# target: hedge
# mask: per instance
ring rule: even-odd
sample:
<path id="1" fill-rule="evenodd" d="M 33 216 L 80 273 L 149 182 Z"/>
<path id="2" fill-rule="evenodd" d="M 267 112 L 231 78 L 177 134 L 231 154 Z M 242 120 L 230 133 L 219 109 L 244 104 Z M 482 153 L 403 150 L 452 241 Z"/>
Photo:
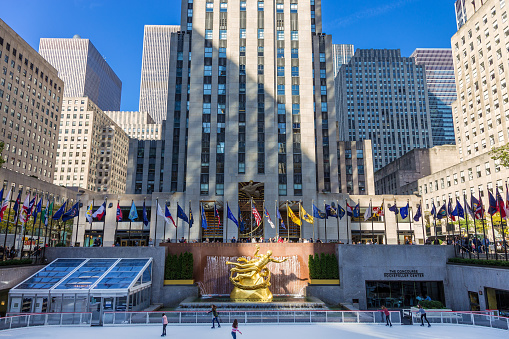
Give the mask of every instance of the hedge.
<path id="1" fill-rule="evenodd" d="M 445 309 L 445 306 L 439 301 L 422 300 L 418 303 L 425 309 Z"/>
<path id="2" fill-rule="evenodd" d="M 0 266 L 4 266 L 19 265 L 25 265 L 32 264 L 32 259 L 28 259 L 24 258 L 26 259 L 13 259 L 4 261 L 0 261 Z"/>
<path id="3" fill-rule="evenodd" d="M 186 252 L 179 255 L 175 255 L 169 254 L 166 259 L 165 266 L 165 280 L 186 280 L 193 279 L 193 254 L 189 252 Z"/>
<path id="4" fill-rule="evenodd" d="M 505 267 L 509 267 L 509 261 L 501 260 L 495 260 L 479 259 L 457 258 L 450 258 L 449 261 L 450 263 L 469 264 L 483 266 L 494 266 Z"/>
<path id="5" fill-rule="evenodd" d="M 335 254 L 330 254 L 320 253 L 322 254 L 309 255 L 308 265 L 310 278 L 313 279 L 339 279 L 339 269 L 337 259 Z"/>

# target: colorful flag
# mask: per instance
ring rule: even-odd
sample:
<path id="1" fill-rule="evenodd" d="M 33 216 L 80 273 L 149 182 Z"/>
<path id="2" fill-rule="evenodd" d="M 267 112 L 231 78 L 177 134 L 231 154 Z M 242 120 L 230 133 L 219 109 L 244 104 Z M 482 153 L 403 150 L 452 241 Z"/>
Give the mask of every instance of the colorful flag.
<path id="1" fill-rule="evenodd" d="M 169 207 L 165 205 L 165 218 L 166 218 L 172 221 L 172 222 L 175 228 L 176 227 L 177 227 L 175 222 L 168 208 Z"/>
<path id="2" fill-rule="evenodd" d="M 53 200 L 50 204 L 48 199 L 46 207 L 41 216 L 41 218 L 43 218 L 45 226 L 48 226 L 50 216 L 52 215 L 54 206 L 54 202 Z"/>
<path id="3" fill-rule="evenodd" d="M 116 219 L 117 222 L 122 222 L 122 212 L 120 207 L 119 202 L 117 202 Z"/>
<path id="4" fill-rule="evenodd" d="M 419 204 L 416 212 L 413 218 L 414 221 L 417 222 L 419 221 L 422 216 L 422 211 L 421 204 Z"/>
<path id="5" fill-rule="evenodd" d="M 447 216 L 447 211 L 446 204 L 444 201 L 444 204 L 439 210 L 437 213 L 437 219 L 441 220 L 442 218 L 446 218 Z"/>
<path id="6" fill-rule="evenodd" d="M 131 221 L 132 222 L 136 220 L 137 220 L 138 216 L 137 210 L 133 200 L 132 204 L 128 217 Z"/>
<path id="7" fill-rule="evenodd" d="M 262 219 L 259 213 L 255 207 L 256 206 L 252 203 L 251 202 L 252 212 L 252 213 L 255 219 L 257 226 L 259 226 L 262 221 Z"/>
<path id="8" fill-rule="evenodd" d="M 179 218 L 184 221 L 184 222 L 189 223 L 189 220 L 187 216 L 183 210 L 179 205 L 177 202 L 177 218 Z"/>
<path id="9" fill-rule="evenodd" d="M 35 196 L 30 202 L 29 207 L 27 211 L 27 221 L 29 216 L 30 217 L 32 215 L 34 206 L 35 206 L 37 196 Z"/>
<path id="10" fill-rule="evenodd" d="M 240 207 L 239 205 L 238 211 L 239 221 L 238 219 L 239 223 L 239 227 L 241 232 L 243 232 L 245 228 L 245 223 L 242 216 L 240 208 Z"/>
<path id="11" fill-rule="evenodd" d="M 234 222 L 237 227 L 239 228 L 239 224 L 237 220 L 229 208 L 229 204 L 227 202 L 227 218 Z"/>
<path id="12" fill-rule="evenodd" d="M 395 215 L 398 215 L 399 213 L 399 209 L 398 209 L 395 201 L 394 205 L 390 206 L 389 209 L 391 211 L 395 213 Z"/>
<path id="13" fill-rule="evenodd" d="M 385 216 L 384 215 L 384 214 L 383 201 L 380 207 L 374 207 L 373 209 L 373 213 L 375 217 Z"/>
<path id="14" fill-rule="evenodd" d="M 369 206 L 366 210 L 364 214 L 364 221 L 365 221 L 369 220 L 372 216 L 373 215 L 372 210 L 372 205 L 371 200 Z"/>
<path id="15" fill-rule="evenodd" d="M 498 212 L 498 207 L 497 202 L 495 198 L 492 193 L 488 190 L 489 200 L 489 206 L 488 213 L 491 215 L 496 214 L 494 213 Z"/>
<path id="16" fill-rule="evenodd" d="M 170 223 L 170 219 L 166 217 L 162 209 L 158 203 L 157 205 L 157 210 L 156 214 L 159 216 L 163 217 L 164 221 L 168 224 Z"/>
<path id="17" fill-rule="evenodd" d="M 509 191 L 506 183 L 506 204 L 505 208 L 506 212 L 506 222 L 509 218 Z M 0 216 L 0 222 L 2 218 Z M 9 191 L 9 195 L 10 197 L 10 193 Z M 3 205 L 2 208 L 3 210 Z"/>
<path id="18" fill-rule="evenodd" d="M 325 210 L 326 218 L 331 217 L 337 218 L 338 216 L 337 209 L 331 206 L 332 205 L 325 204 Z"/>
<path id="19" fill-rule="evenodd" d="M 143 223 L 145 227 L 148 227 L 149 226 L 149 222 L 147 213 L 145 201 L 144 200 L 143 207 L 143 213 L 142 211 L 143 217 Z"/>
<path id="20" fill-rule="evenodd" d="M 353 212 L 353 217 L 357 217 L 356 218 L 360 217 L 360 207 L 359 203 L 354 207 Z"/>
<path id="21" fill-rule="evenodd" d="M 104 201 L 98 209 L 92 215 L 92 217 L 98 219 L 100 222 L 105 215 L 106 213 L 106 201 Z"/>
<path id="22" fill-rule="evenodd" d="M 471 194 L 471 207 L 476 219 L 480 219 L 482 218 L 483 210 L 482 201 L 478 200 Z"/>
<path id="23" fill-rule="evenodd" d="M 202 224 L 202 228 L 207 229 L 207 222 L 205 214 L 205 211 L 203 205 L 202 206 L 201 214 Z"/>
<path id="24" fill-rule="evenodd" d="M 268 222 L 271 227 L 271 228 L 275 228 L 275 226 L 271 219 L 269 214 L 266 208 L 264 208 L 264 215 L 267 219 Z"/>
<path id="25" fill-rule="evenodd" d="M 30 205 L 30 195 L 28 194 L 25 199 L 24 204 L 23 202 L 22 208 L 20 212 L 20 219 L 19 219 L 22 223 L 23 224 L 27 221 L 28 217 L 28 213 Z"/>
<path id="26" fill-rule="evenodd" d="M 6 197 L 3 201 L 0 210 L 0 222 L 3 221 L 4 217 L 4 214 L 10 202 L 12 190 L 12 186 Z"/>
<path id="27" fill-rule="evenodd" d="M 348 201 L 346 207 L 347 215 L 352 217 L 353 215 L 353 209 L 348 203 Z"/>
<path id="28" fill-rule="evenodd" d="M 298 225 L 302 225 L 301 220 L 298 218 L 296 216 L 289 206 L 288 205 L 287 212 L 290 217 L 291 221 Z"/>
<path id="29" fill-rule="evenodd" d="M 189 204 L 189 228 L 191 228 L 194 223 L 194 219 L 191 207 L 191 201 Z"/>
<path id="30" fill-rule="evenodd" d="M 55 213 L 52 217 L 53 220 L 59 220 L 62 216 L 64 214 L 67 201 L 66 201 Z"/>
<path id="31" fill-rule="evenodd" d="M 436 217 L 436 208 L 434 202 L 432 202 L 431 216 L 432 215 L 435 219 Z"/>
<path id="32" fill-rule="evenodd" d="M 496 194 L 497 204 L 499 206 L 497 206 L 500 213 L 501 218 L 506 218 L 506 214 L 505 205 L 501 195 L 497 186 Z"/>
<path id="33" fill-rule="evenodd" d="M 217 217 L 218 222 L 218 226 L 222 225 L 221 224 L 221 219 L 218 211 L 216 207 L 216 204 L 214 204 L 214 215 L 216 219 Z"/>
<path id="34" fill-rule="evenodd" d="M 302 220 L 303 220 L 311 224 L 315 223 L 314 222 L 314 220 L 312 216 L 306 212 L 301 203 L 300 205 L 299 203 L 300 207 L 300 212 L 299 212 L 301 216 Z"/>
<path id="35" fill-rule="evenodd" d="M 20 219 L 19 218 L 19 208 L 21 204 L 21 191 L 20 191 L 17 198 L 15 202 L 15 204 L 13 208 L 14 212 L 15 220 L 14 222 L 18 222 L 16 220 Z"/>
<path id="36" fill-rule="evenodd" d="M 338 204 L 338 216 L 340 219 L 341 221 L 342 217 L 344 217 L 345 213 L 346 213 L 344 209 Z"/>
<path id="37" fill-rule="evenodd" d="M 475 218 L 474 214 L 473 214 L 472 210 L 467 201 L 466 196 L 464 196 L 464 200 L 465 208 L 468 214 L 469 215 L 473 218 Z"/>
<path id="38" fill-rule="evenodd" d="M 456 221 L 456 215 L 453 215 L 453 211 L 454 211 L 452 207 L 452 201 L 453 200 L 449 199 L 448 206 L 448 214 L 450 217 L 452 221 Z"/>
<path id="39" fill-rule="evenodd" d="M 38 214 L 42 212 L 42 196 L 41 198 L 35 209 L 35 213 L 33 214 L 34 220 L 34 225 L 35 225 L 37 218 Z"/>
<path id="40" fill-rule="evenodd" d="M 90 224 L 93 222 L 93 211 L 92 213 L 93 207 L 93 202 L 90 202 L 90 204 L 88 208 L 87 209 L 85 216 L 87 220 Z"/>
<path id="41" fill-rule="evenodd" d="M 78 216 L 79 214 L 79 206 L 80 202 L 78 201 L 77 203 L 72 206 L 70 210 L 63 214 L 62 219 L 63 222 L 65 222 Z"/>
<path id="42" fill-rule="evenodd" d="M 323 212 L 319 209 L 313 203 L 313 217 L 315 217 L 319 219 L 325 219 L 327 218 L 327 214 Z M 327 204 L 326 207 L 325 205 L 326 209 L 327 209 Z M 330 209 L 330 206 L 329 207 Z"/>
<path id="43" fill-rule="evenodd" d="M 276 211 L 276 216 L 278 220 L 281 220 L 281 225 L 285 230 L 286 228 L 284 222 L 280 213 L 279 208 L 277 208 Z"/>

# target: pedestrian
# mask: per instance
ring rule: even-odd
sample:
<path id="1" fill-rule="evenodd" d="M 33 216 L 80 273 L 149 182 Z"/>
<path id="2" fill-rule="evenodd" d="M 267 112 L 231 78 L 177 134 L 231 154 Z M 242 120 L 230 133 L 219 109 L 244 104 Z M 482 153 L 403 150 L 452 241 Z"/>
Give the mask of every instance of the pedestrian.
<path id="1" fill-rule="evenodd" d="M 385 316 L 386 320 L 386 326 L 388 326 L 392 327 L 392 324 L 390 318 L 390 314 L 389 310 L 384 306 L 386 305 L 382 305 L 381 310 Z"/>
<path id="2" fill-rule="evenodd" d="M 424 318 L 428 324 L 428 328 L 429 327 L 431 326 L 427 318 L 426 313 L 426 312 L 420 304 L 418 306 L 419 309 L 417 313 L 420 314 L 421 320 L 421 325 L 419 326 L 424 326 Z"/>
<path id="3" fill-rule="evenodd" d="M 232 326 L 232 332 L 231 332 L 233 339 L 236 339 L 236 332 L 240 333 L 241 335 L 242 333 L 238 328 L 238 323 L 237 319 L 234 319 Z"/>
<path id="4" fill-rule="evenodd" d="M 167 318 L 164 312 L 162 315 L 162 319 L 163 331 L 161 337 L 166 336 L 166 329 L 168 322 Z"/>
<path id="5" fill-rule="evenodd" d="M 212 313 L 213 318 L 212 319 L 212 327 L 210 328 L 215 328 L 215 324 L 214 321 L 216 321 L 218 325 L 218 328 L 222 327 L 220 325 L 220 324 L 218 316 L 218 312 L 215 305 L 213 305 L 212 304 L 211 309 L 208 313 Z"/>

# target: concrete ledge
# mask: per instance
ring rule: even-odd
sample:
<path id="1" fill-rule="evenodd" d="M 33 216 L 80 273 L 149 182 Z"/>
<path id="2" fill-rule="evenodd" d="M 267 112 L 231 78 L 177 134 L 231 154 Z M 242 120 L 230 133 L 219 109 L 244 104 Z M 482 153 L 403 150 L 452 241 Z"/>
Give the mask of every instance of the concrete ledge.
<path id="1" fill-rule="evenodd" d="M 339 279 L 309 279 L 309 285 L 339 285 L 340 283 Z"/>
<path id="2" fill-rule="evenodd" d="M 157 302 L 163 303 L 164 307 L 177 307 L 181 302 L 187 298 L 192 297 L 198 298 L 199 294 L 199 287 L 195 285 L 168 285 L 162 286 L 161 293 L 161 297 Z"/>
<path id="3" fill-rule="evenodd" d="M 339 304 L 342 300 L 342 293 L 341 289 L 339 285 L 310 285 L 306 287 L 306 296 L 310 296 L 315 297 L 330 305 L 335 305 Z"/>
<path id="4" fill-rule="evenodd" d="M 194 280 L 192 279 L 188 280 L 164 280 L 164 285 L 192 285 L 194 284 Z"/>

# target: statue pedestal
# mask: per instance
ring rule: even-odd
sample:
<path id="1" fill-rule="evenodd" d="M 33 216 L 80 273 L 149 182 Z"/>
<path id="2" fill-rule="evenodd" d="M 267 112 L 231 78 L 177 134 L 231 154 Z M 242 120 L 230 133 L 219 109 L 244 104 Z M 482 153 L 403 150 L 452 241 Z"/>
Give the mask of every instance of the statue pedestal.
<path id="1" fill-rule="evenodd" d="M 273 296 L 268 287 L 262 288 L 255 290 L 244 290 L 237 287 L 234 287 L 230 295 L 231 300 L 236 301 L 259 302 L 272 302 Z"/>

